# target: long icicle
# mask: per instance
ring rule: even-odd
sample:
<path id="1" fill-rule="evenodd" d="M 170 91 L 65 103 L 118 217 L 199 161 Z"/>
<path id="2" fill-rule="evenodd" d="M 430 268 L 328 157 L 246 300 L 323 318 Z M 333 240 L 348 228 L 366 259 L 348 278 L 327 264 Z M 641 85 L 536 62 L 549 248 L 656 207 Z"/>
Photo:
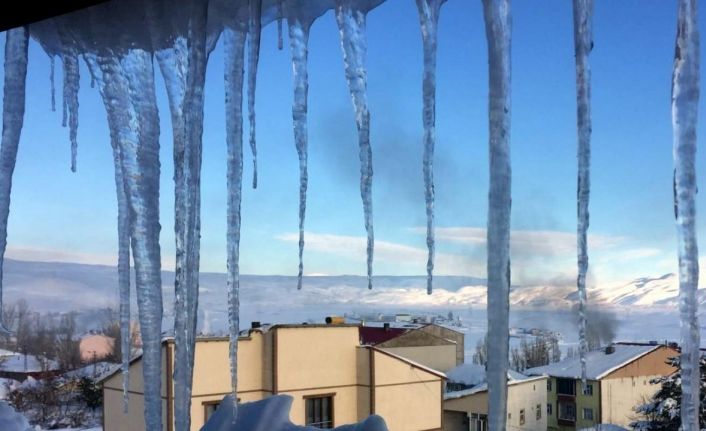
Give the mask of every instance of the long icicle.
<path id="1" fill-rule="evenodd" d="M 178 36 L 171 47 L 158 51 L 156 55 L 166 86 L 169 100 L 173 131 L 175 199 L 175 233 L 176 245 L 174 322 L 175 342 L 174 395 L 176 431 L 190 430 L 190 416 L 198 301 L 200 254 L 200 180 L 202 147 L 204 88 L 207 57 L 206 50 L 206 38 L 207 2 L 196 1 L 183 5 L 195 7 L 190 14 L 188 36 Z"/>
<path id="2" fill-rule="evenodd" d="M 306 199 L 308 183 L 308 126 L 307 122 L 308 104 L 308 48 L 309 32 L 312 21 L 298 16 L 295 11 L 288 11 L 289 40 L 291 49 L 294 87 L 294 95 L 292 108 L 293 126 L 295 143 L 299 161 L 299 172 L 300 176 L 299 195 L 299 248 L 298 289 L 302 289 L 303 269 L 303 253 L 305 241 L 304 236 L 304 226 L 306 210 Z"/>
<path id="3" fill-rule="evenodd" d="M 436 137 L 435 128 L 436 86 L 437 33 L 439 13 L 442 4 L 447 0 L 416 0 L 419 15 L 423 44 L 424 56 L 423 101 L 424 150 L 423 161 L 423 170 L 425 186 L 425 195 L 427 226 L 427 246 L 428 250 L 427 271 L 427 293 L 432 294 L 435 246 L 434 233 L 434 196 L 433 163 Z"/>
<path id="4" fill-rule="evenodd" d="M 53 113 L 56 110 L 55 93 L 55 58 L 53 54 L 49 54 L 50 60 L 50 76 L 49 74 L 50 81 L 51 103 L 51 109 Z"/>
<path id="5" fill-rule="evenodd" d="M 113 136 L 117 136 L 117 144 L 130 218 L 130 236 L 135 265 L 137 299 L 143 350 L 143 376 L 145 391 L 145 419 L 146 429 L 162 429 L 161 368 L 161 327 L 163 312 L 162 302 L 159 208 L 159 120 L 156 103 L 152 57 L 149 52 L 138 49 L 132 49 L 121 55 L 119 60 L 112 51 L 98 56 L 98 62 L 102 73 L 98 79 Z"/>
<path id="6" fill-rule="evenodd" d="M 511 44 L 511 23 L 510 0 L 483 0 L 484 16 L 488 48 L 489 78 L 489 143 L 490 171 L 487 246 L 488 250 L 487 265 L 488 291 L 488 338 L 493 340 L 488 349 L 488 363 L 487 367 L 489 424 L 490 431 L 506 430 L 507 408 L 507 380 L 509 337 L 509 293 L 511 276 L 510 251 L 511 184 L 510 138 L 511 64 L 510 56 Z"/>
<path id="7" fill-rule="evenodd" d="M 360 151 L 361 172 L 360 187 L 364 210 L 365 226 L 367 234 L 367 266 L 368 288 L 372 289 L 374 239 L 373 223 L 372 186 L 373 169 L 372 162 L 372 151 L 370 141 L 370 115 L 367 104 L 367 72 L 365 68 L 365 61 L 367 50 L 367 44 L 365 35 L 366 19 L 366 12 L 358 7 L 354 0 L 337 0 L 335 10 L 336 18 L 339 29 L 346 77 L 354 106 Z"/>
<path id="8" fill-rule="evenodd" d="M 676 44 L 672 85 L 672 107 L 675 213 L 677 229 L 680 289 L 679 294 L 679 306 L 681 318 L 681 387 L 682 391 L 681 410 L 681 429 L 685 431 L 696 431 L 700 429 L 699 421 L 701 409 L 700 398 L 700 328 L 698 316 L 698 301 L 697 294 L 699 274 L 697 233 L 696 232 L 696 195 L 697 191 L 696 164 L 698 110 L 700 91 L 700 41 L 696 0 L 679 0 Z"/>
<path id="9" fill-rule="evenodd" d="M 576 68 L 577 107 L 578 153 L 577 212 L 578 221 L 577 226 L 577 252 L 578 270 L 577 283 L 579 302 L 579 345 L 582 387 L 586 386 L 586 355 L 588 351 L 588 343 L 586 337 L 586 328 L 587 324 L 586 313 L 587 294 L 586 289 L 586 278 L 588 267 L 587 232 L 589 225 L 590 169 L 591 111 L 591 72 L 589 60 L 589 55 L 593 46 L 593 35 L 592 28 L 594 0 L 573 0 L 574 40 Z"/>
<path id="10" fill-rule="evenodd" d="M 258 179 L 257 174 L 257 157 L 256 134 L 256 124 L 255 101 L 257 74 L 259 59 L 261 31 L 262 0 L 249 0 L 249 40 L 248 45 L 249 49 L 248 58 L 248 82 L 247 95 L 249 130 L 249 141 L 253 159 L 253 173 L 252 188 L 257 188 Z"/>
<path id="11" fill-rule="evenodd" d="M 231 377 L 234 404 L 237 399 L 237 362 L 239 323 L 239 251 L 241 216 L 240 212 L 242 191 L 243 153 L 243 115 L 242 111 L 244 71 L 244 58 L 245 31 L 226 28 L 224 32 L 226 114 L 227 164 L 227 282 L 230 343 L 230 355 Z M 237 414 L 237 405 L 234 406 Z"/>
<path id="12" fill-rule="evenodd" d="M 62 37 L 62 52 L 61 56 L 63 64 L 63 92 L 64 108 L 62 120 L 62 125 L 66 125 L 67 111 L 68 109 L 68 121 L 71 146 L 71 171 L 76 173 L 77 144 L 78 120 L 78 108 L 79 74 L 78 53 L 74 42 Z"/>
<path id="13" fill-rule="evenodd" d="M 283 50 L 283 36 L 282 21 L 284 12 L 283 11 L 283 0 L 277 0 L 277 32 L 278 36 L 277 41 L 277 45 L 279 50 Z"/>
<path id="14" fill-rule="evenodd" d="M 13 172 L 15 167 L 21 132 L 23 125 L 25 109 L 25 91 L 28 56 L 28 29 L 24 27 L 7 30 L 6 35 L 4 73 L 4 87 L 2 139 L 0 149 L 0 332 L 7 334 L 11 331 L 6 327 L 3 318 L 3 279 L 4 259 L 7 243 L 7 229 L 9 214 Z"/>
<path id="15" fill-rule="evenodd" d="M 119 142 L 121 138 L 120 129 L 121 125 L 115 115 L 109 115 L 108 118 L 113 156 L 118 215 L 117 229 L 118 233 L 118 261 L 119 315 L 121 355 L 121 372 L 123 379 L 123 413 L 128 414 L 129 396 L 129 366 L 131 350 L 130 281 L 130 232 L 131 226 L 129 208 L 125 186 L 125 180 L 122 167 Z M 92 77 L 101 76 L 102 74 L 96 54 L 84 54 L 84 58 L 87 64 Z M 101 82 L 99 89 L 102 98 L 105 102 L 116 95 L 110 95 L 101 79 L 97 79 Z M 121 106 L 127 106 L 128 102 L 123 99 Z M 105 106 L 107 110 L 111 109 L 106 102 Z"/>

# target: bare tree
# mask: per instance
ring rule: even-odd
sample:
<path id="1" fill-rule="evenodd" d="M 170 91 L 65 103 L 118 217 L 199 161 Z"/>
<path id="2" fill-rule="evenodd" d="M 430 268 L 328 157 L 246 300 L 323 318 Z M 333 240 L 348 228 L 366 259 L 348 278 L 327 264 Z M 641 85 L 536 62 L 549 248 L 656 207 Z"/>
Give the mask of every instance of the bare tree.
<path id="1" fill-rule="evenodd" d="M 80 368 L 81 362 L 80 341 L 76 339 L 76 331 L 75 312 L 61 316 L 61 321 L 57 332 L 56 343 L 56 354 L 59 365 L 62 370 Z"/>
<path id="2" fill-rule="evenodd" d="M 120 321 L 112 321 L 103 328 L 103 334 L 113 339 L 112 348 L 111 352 L 105 359 L 111 362 L 120 363 L 122 360 L 122 347 L 121 338 Z M 132 357 L 135 353 L 139 334 L 137 328 L 131 325 L 130 332 L 130 348 L 131 346 L 130 357 Z"/>
<path id="3" fill-rule="evenodd" d="M 473 363 L 485 366 L 487 365 L 488 357 L 488 337 L 487 332 L 483 339 L 478 340 L 476 347 L 475 353 L 473 355 Z"/>

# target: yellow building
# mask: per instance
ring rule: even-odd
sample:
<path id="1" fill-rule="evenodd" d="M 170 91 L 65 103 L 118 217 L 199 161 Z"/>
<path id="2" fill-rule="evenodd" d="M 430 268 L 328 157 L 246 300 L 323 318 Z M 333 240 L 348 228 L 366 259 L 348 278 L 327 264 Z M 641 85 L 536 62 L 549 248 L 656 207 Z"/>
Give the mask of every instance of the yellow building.
<path id="1" fill-rule="evenodd" d="M 508 417 L 506 425 L 506 430 L 518 430 L 545 431 L 547 427 L 547 417 L 544 410 L 547 400 L 546 383 L 547 377 L 535 377 L 522 380 L 508 381 L 507 405 Z M 487 431 L 488 397 L 487 385 L 483 384 L 467 390 L 445 393 L 444 412 L 444 431 Z"/>
<path id="2" fill-rule="evenodd" d="M 442 429 L 442 413 L 444 374 L 391 352 L 372 346 L 361 346 L 358 325 L 275 325 L 267 328 L 255 328 L 244 332 L 238 342 L 238 398 L 243 402 L 258 400 L 274 394 L 287 394 L 294 398 L 290 418 L 293 423 L 301 425 L 337 426 L 358 421 L 373 413 L 383 417 L 391 431 L 429 431 Z M 230 392 L 228 340 L 224 338 L 201 338 L 196 342 L 191 415 L 192 430 L 199 430 L 224 396 Z M 131 363 L 130 406 L 129 414 L 122 414 L 122 375 L 118 372 L 105 378 L 103 384 L 104 431 L 144 431 L 142 363 L 139 358 Z M 163 371 L 162 384 L 163 412 L 166 431 L 173 430 L 173 384 L 171 378 L 174 365 L 174 340 L 166 340 L 163 344 Z"/>
<path id="3" fill-rule="evenodd" d="M 549 365 L 525 370 L 527 374 L 548 376 L 547 385 L 547 414 L 549 430 L 573 430 L 591 427 L 597 424 L 612 424 L 627 427 L 636 417 L 634 407 L 652 396 L 660 388 L 649 383 L 651 379 L 672 374 L 676 369 L 666 363 L 667 359 L 679 354 L 668 346 L 652 344 L 618 343 L 601 350 L 589 352 L 586 357 L 587 383 L 585 389 L 580 380 L 581 369 L 578 357 L 571 358 Z"/>

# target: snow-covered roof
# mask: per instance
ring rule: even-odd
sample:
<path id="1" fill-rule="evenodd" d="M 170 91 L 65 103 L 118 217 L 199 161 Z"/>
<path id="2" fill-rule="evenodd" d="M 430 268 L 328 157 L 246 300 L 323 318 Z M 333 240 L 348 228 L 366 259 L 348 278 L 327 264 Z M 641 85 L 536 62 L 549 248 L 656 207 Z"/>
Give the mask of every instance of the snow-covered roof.
<path id="1" fill-rule="evenodd" d="M 475 386 L 471 388 L 457 391 L 446 392 L 444 395 L 444 400 L 456 399 L 482 392 L 486 391 L 488 390 L 487 383 L 483 383 Z M 518 375 L 523 376 L 523 378 L 515 379 L 509 378 L 508 386 L 512 386 L 518 384 L 525 383 L 537 380 L 542 380 L 547 378 L 544 376 L 540 376 L 530 377 L 522 375 L 518 373 L 514 372 Z"/>
<path id="2" fill-rule="evenodd" d="M 3 357 L 0 363 L 0 371 L 17 372 L 39 372 L 49 370 L 59 370 L 58 362 L 51 360 L 46 361 L 47 369 L 43 369 L 41 361 L 36 357 L 32 355 L 27 355 L 25 365 L 25 356 L 20 354 L 16 354 L 9 356 Z"/>
<path id="3" fill-rule="evenodd" d="M 458 383 L 470 386 L 478 385 L 486 381 L 486 371 L 484 366 L 472 363 L 464 363 L 448 371 L 446 375 L 449 381 L 454 383 Z M 528 376 L 513 370 L 508 370 L 508 381 L 524 380 L 528 379 Z"/>
<path id="4" fill-rule="evenodd" d="M 586 375 L 588 379 L 597 380 L 647 354 L 661 347 L 660 345 L 617 344 L 613 345 L 614 351 L 608 355 L 605 349 L 591 351 L 586 354 Z M 576 379 L 581 378 L 581 365 L 579 356 L 575 356 L 549 365 L 532 368 L 525 370 L 525 374 L 532 375 L 548 375 L 553 377 L 572 378 Z"/>

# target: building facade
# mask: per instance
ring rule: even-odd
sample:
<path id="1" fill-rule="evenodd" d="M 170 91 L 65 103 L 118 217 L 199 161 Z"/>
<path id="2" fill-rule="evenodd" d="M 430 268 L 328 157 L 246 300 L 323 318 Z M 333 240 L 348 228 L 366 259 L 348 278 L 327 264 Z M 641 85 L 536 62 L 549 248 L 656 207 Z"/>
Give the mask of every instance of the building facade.
<path id="1" fill-rule="evenodd" d="M 677 351 L 665 345 L 654 345 L 619 343 L 601 350 L 589 352 L 586 357 L 587 377 L 586 387 L 582 383 L 580 377 L 580 363 L 578 358 L 570 358 L 560 362 L 527 370 L 526 373 L 533 375 L 547 375 L 547 414 L 549 430 L 573 430 L 592 427 L 598 424 L 611 424 L 627 427 L 636 417 L 634 407 L 654 395 L 659 388 L 649 382 L 654 378 L 672 374 L 676 369 L 666 363 L 668 358 L 678 355 Z"/>
<path id="2" fill-rule="evenodd" d="M 508 382 L 507 393 L 507 410 L 508 414 L 506 430 L 547 431 L 547 416 L 545 410 L 547 403 L 547 378 L 539 376 L 522 380 L 512 380 Z M 487 417 L 488 411 L 488 393 L 486 383 L 467 390 L 445 393 L 444 410 L 444 431 L 488 431 Z"/>
<path id="3" fill-rule="evenodd" d="M 267 328 L 256 328 L 248 331 L 238 340 L 238 397 L 241 402 L 257 400 L 276 394 L 286 394 L 294 397 L 289 419 L 295 424 L 329 427 L 356 422 L 374 413 L 383 417 L 392 431 L 441 430 L 444 374 L 393 353 L 371 346 L 360 346 L 358 325 L 275 325 Z M 199 430 L 225 395 L 231 393 L 228 352 L 229 341 L 225 338 L 197 339 L 195 354 L 191 417 L 191 430 Z M 131 363 L 130 412 L 122 414 L 122 384 L 120 372 L 108 377 L 103 382 L 105 431 L 144 431 L 141 359 Z M 174 365 L 174 342 L 167 339 L 163 344 L 163 367 L 162 390 L 165 431 L 173 431 L 173 384 L 171 377 Z"/>

